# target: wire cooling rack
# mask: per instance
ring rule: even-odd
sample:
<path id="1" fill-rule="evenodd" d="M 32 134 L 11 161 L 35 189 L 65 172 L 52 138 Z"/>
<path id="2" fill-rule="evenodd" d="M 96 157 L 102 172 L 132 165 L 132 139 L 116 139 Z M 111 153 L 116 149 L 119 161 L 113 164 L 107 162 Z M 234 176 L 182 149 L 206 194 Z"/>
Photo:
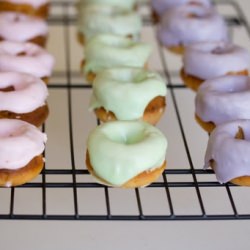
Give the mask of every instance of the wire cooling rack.
<path id="1" fill-rule="evenodd" d="M 98 123 L 93 115 L 86 110 L 91 91 L 91 86 L 85 83 L 80 73 L 79 66 L 83 54 L 83 50 L 76 40 L 76 14 L 74 2 L 52 2 L 51 15 L 49 22 L 51 31 L 48 49 L 55 54 L 57 61 L 56 69 L 49 85 L 50 95 L 49 101 L 50 111 L 50 116 L 43 129 L 48 135 L 48 141 L 45 154 L 46 162 L 43 172 L 33 181 L 17 188 L 0 188 L 0 219 L 31 220 L 211 220 L 250 219 L 250 189 L 245 187 L 238 187 L 230 184 L 222 185 L 217 182 L 212 170 L 202 170 L 204 153 L 208 137 L 196 124 L 193 117 L 194 107 L 194 93 L 184 87 L 177 73 L 182 65 L 180 57 L 173 55 L 159 45 L 155 35 L 156 28 L 151 19 L 149 6 L 145 5 L 140 6 L 139 11 L 143 18 L 144 24 L 142 39 L 152 44 L 153 52 L 149 64 L 150 68 L 159 71 L 166 80 L 168 88 L 168 105 L 166 114 L 158 126 L 167 135 L 169 142 L 169 148 L 167 156 L 168 165 L 161 178 L 156 182 L 145 188 L 129 190 L 106 187 L 96 183 L 89 174 L 85 166 L 86 139 L 88 134 Z M 236 2 L 226 1 L 216 2 L 216 7 L 226 18 L 233 40 L 247 48 L 249 40 L 250 30 L 243 12 Z"/>

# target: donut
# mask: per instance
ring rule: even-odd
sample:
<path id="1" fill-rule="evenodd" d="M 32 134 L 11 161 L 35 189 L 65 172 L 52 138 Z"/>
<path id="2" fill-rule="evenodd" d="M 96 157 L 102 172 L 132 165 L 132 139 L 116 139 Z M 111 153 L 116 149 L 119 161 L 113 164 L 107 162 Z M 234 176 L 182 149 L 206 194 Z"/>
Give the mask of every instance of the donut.
<path id="1" fill-rule="evenodd" d="M 184 54 L 185 46 L 200 42 L 209 42 L 224 41 L 228 41 L 228 33 L 226 24 L 223 18 L 218 14 L 214 8 L 210 8 L 199 5 L 192 5 L 188 4 L 175 7 L 165 12 L 161 19 L 157 32 L 158 39 L 162 45 L 166 47 L 171 51 L 180 54 Z"/>
<path id="2" fill-rule="evenodd" d="M 21 185 L 29 181 L 34 178 L 40 173 L 43 168 L 44 163 L 43 156 L 41 155 L 45 147 L 45 143 L 47 139 L 46 135 L 34 126 L 24 121 L 12 119 L 0 119 L 0 187 L 9 187 Z"/>
<path id="3" fill-rule="evenodd" d="M 248 50 L 237 45 L 231 43 L 219 42 L 207 43 L 200 43 L 191 45 L 187 47 L 184 53 L 183 60 L 183 67 L 181 70 L 180 74 L 183 81 L 188 87 L 197 92 L 198 87 L 206 80 L 229 74 L 236 75 L 248 75 L 248 71 L 250 63 L 250 55 Z"/>
<path id="4" fill-rule="evenodd" d="M 49 77 L 51 76 L 54 64 L 54 57 L 50 54 L 44 49 L 37 45 L 32 43 L 20 42 L 2 41 L 0 44 L 0 72 L 5 71 L 9 71 L 27 73 L 31 74 L 37 77 L 42 79 L 44 82 L 48 83 Z"/>
<path id="5" fill-rule="evenodd" d="M 91 5 L 94 4 L 104 5 L 109 6 L 113 6 L 113 7 L 122 9 L 126 11 L 130 11 L 134 9 L 135 9 L 137 0 L 128 0 L 124 1 L 118 0 L 80 0 L 78 4 L 78 7 L 81 8 L 85 6 Z"/>
<path id="6" fill-rule="evenodd" d="M 105 122 L 113 120 L 134 120 L 141 119 L 154 125 L 157 123 L 163 114 L 165 109 L 165 97 L 167 92 L 166 85 L 159 75 L 141 68 L 121 67 L 123 68 L 113 68 L 104 70 L 98 74 L 93 83 L 93 92 L 90 105 L 90 110 L 94 110 L 97 116 L 101 121 Z"/>
<path id="7" fill-rule="evenodd" d="M 231 76 L 229 75 L 205 81 L 200 87 L 197 93 L 195 101 L 195 113 L 196 119 L 201 126 L 203 128 L 207 131 L 210 132 L 217 126 L 223 123 L 235 120 L 242 119 L 250 119 L 250 78 L 247 76 Z"/>
<path id="8" fill-rule="evenodd" d="M 151 51 L 150 45 L 142 42 L 137 42 L 125 37 L 109 34 L 100 34 L 93 37 L 86 43 L 85 50 L 85 60 L 83 61 L 82 68 L 84 74 L 88 82 L 92 83 L 97 73 L 98 73 L 104 69 L 114 67 L 130 66 L 133 67 L 146 67 L 147 62 Z"/>
<path id="9" fill-rule="evenodd" d="M 142 25 L 141 19 L 139 15 L 134 11 L 125 11 L 114 6 L 98 5 L 91 4 L 87 6 L 80 8 L 78 20 L 78 33 L 79 41 L 84 45 L 85 41 L 98 34 L 107 34 L 109 33 L 129 37 L 133 39 L 138 40 Z"/>
<path id="10" fill-rule="evenodd" d="M 190 4 L 203 5 L 207 7 L 213 6 L 212 5 L 210 0 L 152 0 L 151 3 L 151 4 L 153 11 L 152 15 L 154 20 L 157 21 L 159 21 L 161 16 L 168 10 L 174 7 L 186 4 Z"/>
<path id="11" fill-rule="evenodd" d="M 100 183 L 110 186 L 126 188 L 144 187 L 157 179 L 164 170 L 166 165 L 165 157 L 167 146 L 167 141 L 163 133 L 153 126 L 145 122 L 139 121 L 112 121 L 101 125 L 91 132 L 88 138 L 87 145 L 86 164 L 89 171 L 95 178 Z"/>
<path id="12" fill-rule="evenodd" d="M 0 41 L 7 40 L 17 42 L 31 42 L 44 47 L 46 43 L 48 31 L 48 24 L 43 20 L 39 18 L 25 15 L 20 13 L 10 12 L 0 12 Z"/>
<path id="13" fill-rule="evenodd" d="M 42 80 L 31 75 L 26 74 L 22 73 L 6 72 L 1 72 L 0 75 L 0 120 L 6 118 L 12 119 L 23 120 L 32 124 L 38 127 L 45 121 L 49 113 L 47 104 L 46 103 L 46 99 L 48 95 L 48 91 L 46 86 Z"/>
<path id="14" fill-rule="evenodd" d="M 237 120 L 222 124 L 216 127 L 211 134 L 209 138 L 208 145 L 206 150 L 205 159 L 205 169 L 212 167 L 216 175 L 217 180 L 221 183 L 225 183 L 230 182 L 239 185 L 246 186 L 250 186 L 250 144 L 249 140 L 250 136 L 250 120 Z"/>
<path id="15" fill-rule="evenodd" d="M 49 0 L 2 0 L 1 3 L 0 8 L 0 12 L 17 12 L 22 13 L 28 15 L 35 16 L 43 18 L 45 18 L 48 16 L 49 10 Z"/>

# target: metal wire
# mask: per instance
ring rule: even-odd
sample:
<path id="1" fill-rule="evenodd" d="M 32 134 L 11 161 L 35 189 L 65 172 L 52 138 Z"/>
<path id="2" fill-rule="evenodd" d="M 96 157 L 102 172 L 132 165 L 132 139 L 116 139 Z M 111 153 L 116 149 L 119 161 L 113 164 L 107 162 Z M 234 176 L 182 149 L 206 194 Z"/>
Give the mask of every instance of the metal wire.
<path id="1" fill-rule="evenodd" d="M 166 169 L 162 176 L 162 180 L 151 184 L 146 188 L 156 190 L 160 189 L 165 191 L 164 196 L 169 209 L 169 213 L 159 215 L 155 214 L 149 215 L 145 213 L 141 191 L 140 189 L 135 189 L 135 199 L 137 210 L 134 214 L 126 215 L 118 215 L 112 214 L 112 197 L 110 193 L 111 188 L 102 185 L 94 182 L 81 182 L 77 181 L 77 176 L 89 176 L 88 170 L 82 170 L 76 169 L 75 163 L 74 146 L 74 136 L 72 113 L 72 90 L 82 89 L 83 90 L 92 88 L 88 83 L 77 84 L 72 81 L 72 77 L 79 76 L 79 72 L 75 72 L 71 70 L 70 59 L 70 25 L 74 25 L 76 21 L 76 17 L 69 12 L 69 7 L 72 7 L 74 3 L 65 1 L 52 2 L 53 7 L 59 7 L 63 9 L 62 15 L 52 16 L 49 19 L 50 25 L 62 25 L 64 34 L 66 72 L 57 71 L 53 73 L 55 77 L 66 77 L 66 84 L 60 84 L 53 81 L 48 88 L 55 90 L 65 89 L 67 92 L 67 96 L 69 124 L 69 132 L 68 130 L 70 144 L 69 148 L 70 152 L 71 164 L 70 169 L 48 169 L 45 167 L 41 174 L 42 182 L 35 182 L 27 183 L 21 187 L 11 188 L 10 194 L 9 213 L 0 213 L 0 219 L 31 220 L 128 220 L 132 221 L 137 220 L 235 220 L 250 219 L 250 214 L 240 214 L 231 191 L 233 184 L 222 185 L 215 181 L 198 181 L 197 175 L 213 175 L 213 170 L 206 171 L 194 168 L 191 154 L 187 142 L 181 115 L 179 111 L 178 103 L 176 100 L 176 91 L 186 88 L 182 83 L 173 83 L 171 77 L 173 74 L 169 71 L 162 47 L 158 43 L 158 50 L 163 70 L 167 80 L 167 86 L 173 101 L 174 107 L 178 122 L 189 165 L 188 169 Z M 48 214 L 47 209 L 47 188 L 58 188 L 71 189 L 73 198 L 74 210 L 74 214 Z M 15 190 L 20 188 L 27 189 L 42 189 L 42 210 L 41 214 L 15 214 L 16 198 Z M 211 215 L 206 213 L 206 207 L 201 194 L 201 188 L 216 188 L 225 190 L 232 209 L 232 214 L 213 214 Z M 106 211 L 102 214 L 90 215 L 84 215 L 79 212 L 79 198 L 78 189 L 94 189 L 103 190 Z M 198 201 L 200 211 L 195 214 L 186 214 L 180 215 L 175 213 L 175 205 L 173 201 L 173 195 L 171 192 L 171 188 L 193 188 Z M 250 30 L 249 25 L 239 5 L 233 1 L 222 1 L 218 4 L 230 5 L 236 10 L 237 16 L 227 16 L 226 19 L 229 26 L 235 27 L 240 26 L 245 27 L 250 38 Z M 47 176 L 58 176 L 56 175 L 70 176 L 73 180 L 69 182 L 49 182 Z M 191 181 L 168 181 L 170 175 L 183 175 L 191 177 Z M 146 16 L 143 20 L 145 25 L 150 26 L 154 25 L 150 17 Z M 43 130 L 46 130 L 45 125 Z"/>

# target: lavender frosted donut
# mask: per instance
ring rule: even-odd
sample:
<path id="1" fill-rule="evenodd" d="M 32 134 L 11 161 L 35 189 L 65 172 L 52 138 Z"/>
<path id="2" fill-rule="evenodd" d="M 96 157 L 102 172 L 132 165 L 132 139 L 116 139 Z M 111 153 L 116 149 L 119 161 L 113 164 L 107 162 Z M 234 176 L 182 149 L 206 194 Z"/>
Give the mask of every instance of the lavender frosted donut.
<path id="1" fill-rule="evenodd" d="M 152 0 L 151 3 L 153 9 L 156 14 L 156 15 L 161 16 L 169 9 L 180 5 L 187 4 L 192 4 L 203 5 L 208 7 L 212 5 L 211 4 L 210 0 Z"/>
<path id="2" fill-rule="evenodd" d="M 162 17 L 161 22 L 158 28 L 158 37 L 161 43 L 169 49 L 175 52 L 183 53 L 184 47 L 191 44 L 199 42 L 203 42 L 228 41 L 228 36 L 227 27 L 225 22 L 223 18 L 217 13 L 215 9 L 197 5 L 180 5 L 182 6 L 175 7 L 165 12 L 165 13 Z"/>
<path id="3" fill-rule="evenodd" d="M 210 132 L 214 129 L 214 127 L 223 123 L 239 119 L 250 119 L 250 78 L 247 76 L 237 76 L 229 75 L 205 81 L 200 87 L 197 93 L 195 101 L 195 111 L 196 117 L 200 125 L 206 130 Z"/>
<path id="4" fill-rule="evenodd" d="M 2 0 L 0 6 L 0 11 L 7 11 L 20 12 L 29 15 L 37 16 L 42 17 L 44 18 L 48 16 L 49 6 L 49 0 Z"/>
<path id="5" fill-rule="evenodd" d="M 228 74 L 237 74 L 248 75 L 248 73 L 250 62 L 250 54 L 246 49 L 234 44 L 221 42 L 208 42 L 206 43 L 199 43 L 191 45 L 186 47 L 183 58 L 183 63 L 184 67 L 181 71 L 181 76 L 185 84 L 193 90 L 197 90 L 200 85 L 203 81 Z"/>
<path id="6" fill-rule="evenodd" d="M 37 77 L 47 81 L 51 74 L 53 69 L 54 63 L 54 57 L 46 51 L 46 50 L 35 44 L 29 43 L 12 42 L 8 41 L 2 41 L 0 44 L 0 72 L 5 71 L 9 71 L 27 73 L 31 74 Z"/>
<path id="7" fill-rule="evenodd" d="M 48 95 L 48 91 L 46 86 L 40 79 L 30 75 L 22 73 L 6 72 L 2 72 L 0 75 L 0 118 L 18 119 L 23 120 L 37 126 L 39 126 L 44 122 L 48 115 L 48 107 L 46 101 Z"/>
<path id="8" fill-rule="evenodd" d="M 0 15 L 0 40 L 6 40 L 20 42 L 32 42 L 44 47 L 45 45 L 48 32 L 48 24 L 43 20 L 39 18 L 33 17 L 18 13 L 10 12 L 2 12 Z"/>
<path id="9" fill-rule="evenodd" d="M 238 120 L 218 126 L 212 133 L 210 136 L 206 152 L 205 159 L 205 169 L 211 166 L 215 172 L 217 178 L 220 183 L 225 183 L 229 181 L 235 184 L 241 185 L 250 186 L 250 140 L 249 142 L 250 134 L 250 120 Z"/>

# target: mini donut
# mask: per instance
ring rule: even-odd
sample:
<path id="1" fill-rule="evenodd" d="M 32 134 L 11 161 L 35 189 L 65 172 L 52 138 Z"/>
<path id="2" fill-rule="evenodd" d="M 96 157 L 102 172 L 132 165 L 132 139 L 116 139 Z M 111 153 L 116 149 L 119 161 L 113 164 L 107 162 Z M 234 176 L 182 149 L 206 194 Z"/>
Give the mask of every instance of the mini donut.
<path id="1" fill-rule="evenodd" d="M 125 37 L 109 34 L 101 34 L 93 37 L 87 42 L 85 49 L 85 59 L 83 62 L 82 66 L 84 74 L 89 82 L 92 82 L 96 75 L 98 73 L 104 69 L 115 67 L 129 66 L 134 67 L 145 67 L 147 63 L 151 50 L 150 45 L 142 42 L 137 42 Z"/>
<path id="2" fill-rule="evenodd" d="M 43 18 L 45 18 L 48 16 L 49 10 L 49 0 L 2 0 L 1 3 L 0 8 L 0 12 L 17 12 L 22 13 L 28 15 L 35 16 Z"/>
<path id="3" fill-rule="evenodd" d="M 44 163 L 43 156 L 41 155 L 45 147 L 45 143 L 47 139 L 46 135 L 34 126 L 26 122 L 20 120 L 10 119 L 0 119 L 0 186 L 5 187 L 9 187 L 21 185 L 29 181 L 34 178 L 40 173 L 43 168 Z"/>
<path id="4" fill-rule="evenodd" d="M 250 136 L 250 120 L 238 120 L 222 124 L 216 127 L 211 134 L 209 138 L 208 145 L 206 150 L 205 161 L 205 169 L 212 167 L 216 175 L 217 179 L 220 183 L 225 183 L 230 182 L 239 185 L 246 186 L 250 186 L 250 144 L 249 140 Z"/>
<path id="5" fill-rule="evenodd" d="M 181 54 L 185 51 L 185 46 L 200 42 L 209 42 L 224 41 L 228 41 L 228 33 L 226 24 L 223 18 L 218 14 L 214 8 L 210 8 L 199 5 L 192 5 L 188 4 L 175 7 L 165 12 L 161 19 L 158 29 L 157 33 L 159 40 L 163 46 L 167 47 L 170 51 Z"/>
<path id="6" fill-rule="evenodd" d="M 205 81 L 200 87 L 197 93 L 195 101 L 195 111 L 196 119 L 203 129 L 204 128 L 206 131 L 210 132 L 217 126 L 223 123 L 235 120 L 242 119 L 250 119 L 250 78 L 247 76 L 228 76 L 230 75 L 221 77 Z"/>
<path id="7" fill-rule="evenodd" d="M 0 40 L 7 40 L 17 42 L 31 42 L 43 47 L 45 47 L 48 31 L 48 24 L 43 20 L 39 18 L 34 17 L 25 15 L 20 13 L 10 12 L 2 12 L 0 15 Z"/>
<path id="8" fill-rule="evenodd" d="M 183 81 L 187 86 L 197 92 L 198 87 L 206 80 L 229 74 L 232 75 L 248 75 L 249 66 L 250 64 L 250 54 L 246 49 L 234 44 L 221 42 L 216 42 L 212 43 L 200 43 L 196 44 L 186 47 L 183 58 L 183 64 L 184 66 L 180 73 L 181 77 Z"/>
<path id="9" fill-rule="evenodd" d="M 212 5 L 210 0 L 152 0 L 151 3 L 151 4 L 153 11 L 152 15 L 154 20 L 157 21 L 159 21 L 161 16 L 168 10 L 174 7 L 186 4 L 203 5 L 207 7 L 213 6 Z"/>
<path id="10" fill-rule="evenodd" d="M 86 162 L 89 172 L 101 183 L 110 186 L 126 188 L 144 187 L 157 179 L 164 170 L 166 165 L 165 154 L 166 156 L 167 141 L 163 133 L 150 124 L 140 121 L 113 121 L 111 122 L 105 123 L 93 130 L 88 137 Z"/>
<path id="11" fill-rule="evenodd" d="M 48 95 L 48 91 L 46 86 L 42 80 L 31 75 L 26 74 L 22 73 L 6 72 L 0 72 L 0 120 L 4 118 L 23 120 L 32 124 L 38 127 L 43 124 L 47 117 L 49 112 L 48 107 L 46 103 L 46 99 Z"/>
<path id="12" fill-rule="evenodd" d="M 9 71 L 27 73 L 31 74 L 37 77 L 42 79 L 44 82 L 48 83 L 49 77 L 51 76 L 54 64 L 54 57 L 50 54 L 44 49 L 37 45 L 32 43 L 24 43 L 18 42 L 2 41 L 0 44 L 0 72 L 5 71 Z"/>
<path id="13" fill-rule="evenodd" d="M 98 74 L 93 83 L 93 92 L 90 105 L 90 110 L 94 110 L 97 116 L 101 121 L 105 122 L 113 120 L 134 120 L 141 119 L 154 125 L 157 123 L 163 114 L 166 106 L 165 97 L 167 92 L 166 85 L 159 75 L 155 73 L 139 68 L 131 68 L 126 67 L 122 68 L 113 68 L 104 70 Z"/>
<path id="14" fill-rule="evenodd" d="M 126 11 L 130 11 L 134 9 L 135 9 L 137 1 L 138 0 L 128 0 L 124 1 L 118 0 L 79 0 L 78 7 L 80 8 L 94 4 L 97 5 L 95 4 L 110 6 L 121 9 Z"/>
<path id="15" fill-rule="evenodd" d="M 93 4 L 80 8 L 78 20 L 78 31 L 79 41 L 84 45 L 85 41 L 98 34 L 105 34 L 109 33 L 123 36 L 132 38 L 133 39 L 138 40 L 141 31 L 142 25 L 141 19 L 138 13 L 134 11 L 125 11 L 116 7 L 112 6 Z"/>

